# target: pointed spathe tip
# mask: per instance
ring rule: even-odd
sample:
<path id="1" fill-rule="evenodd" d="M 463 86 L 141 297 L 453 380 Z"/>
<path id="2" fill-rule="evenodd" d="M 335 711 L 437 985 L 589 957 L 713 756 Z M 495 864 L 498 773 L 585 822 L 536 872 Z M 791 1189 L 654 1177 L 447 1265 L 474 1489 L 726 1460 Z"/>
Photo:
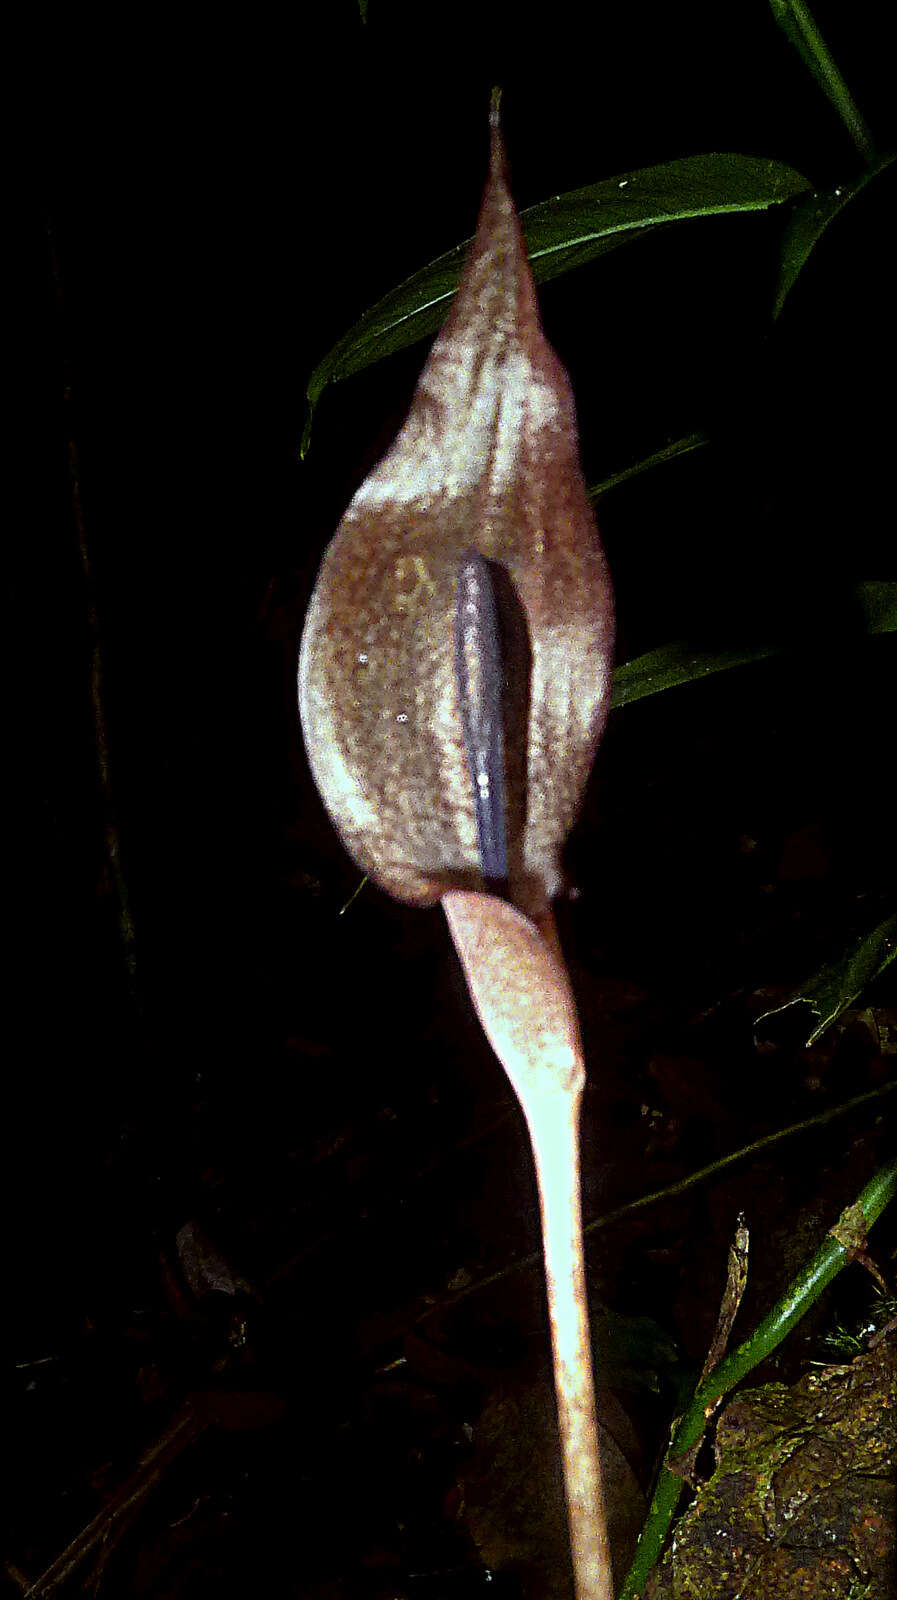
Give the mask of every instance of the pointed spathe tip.
<path id="1" fill-rule="evenodd" d="M 502 87 L 496 84 L 491 90 L 489 119 L 490 127 L 490 168 L 493 176 L 507 180 L 507 161 L 501 119 Z"/>

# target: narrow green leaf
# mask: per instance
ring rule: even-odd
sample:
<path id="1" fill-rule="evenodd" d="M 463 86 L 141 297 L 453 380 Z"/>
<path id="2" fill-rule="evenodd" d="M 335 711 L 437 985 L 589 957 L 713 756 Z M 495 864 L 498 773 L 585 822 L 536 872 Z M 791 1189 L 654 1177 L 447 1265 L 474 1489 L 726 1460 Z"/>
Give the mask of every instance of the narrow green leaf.
<path id="1" fill-rule="evenodd" d="M 780 647 L 773 645 L 754 646 L 723 651 L 694 649 L 685 642 L 674 642 L 620 665 L 615 672 L 612 709 L 617 709 L 653 694 L 707 677 L 713 674 L 777 654 Z"/>
<path id="2" fill-rule="evenodd" d="M 858 584 L 855 593 L 864 618 L 866 631 L 870 633 L 882 633 L 897 630 L 897 581 L 871 581 Z"/>
<path id="3" fill-rule="evenodd" d="M 771 8 L 778 23 L 838 113 L 857 148 L 867 163 L 872 164 L 876 158 L 871 134 L 854 101 L 805 0 L 770 0 Z"/>
<path id="4" fill-rule="evenodd" d="M 869 934 L 834 961 L 825 965 L 782 1004 L 764 1013 L 756 1019 L 755 1027 L 767 1018 L 777 1015 L 796 1005 L 804 1003 L 818 1019 L 805 1040 L 807 1047 L 815 1042 L 842 1013 L 853 1005 L 862 992 L 897 956 L 897 916 L 892 916 L 881 923 Z"/>
<path id="5" fill-rule="evenodd" d="M 774 306 L 774 316 L 778 317 L 799 275 L 828 226 L 853 199 L 893 164 L 897 156 L 891 155 L 854 182 L 824 193 L 813 193 L 800 200 L 795 206 L 782 239 L 778 280 Z"/>
<path id="6" fill-rule="evenodd" d="M 709 437 L 701 432 L 696 432 L 677 440 L 648 456 L 608 477 L 588 489 L 589 498 L 594 502 L 610 490 L 656 467 L 700 448 L 710 443 Z"/>
<path id="7" fill-rule="evenodd" d="M 854 1228 L 858 1207 L 861 1225 L 868 1231 L 897 1193 L 897 1160 L 880 1167 L 852 1205 L 847 1208 L 779 1300 L 739 1348 L 729 1353 L 699 1384 L 692 1399 L 677 1418 L 631 1567 L 619 1591 L 618 1600 L 640 1600 L 648 1574 L 660 1557 L 684 1487 L 684 1480 L 668 1465 L 699 1443 L 716 1403 L 779 1346 L 846 1264 L 853 1260 L 853 1252 L 839 1241 L 846 1228 Z"/>
<path id="8" fill-rule="evenodd" d="M 661 1393 L 661 1377 L 669 1381 L 682 1377 L 684 1369 L 675 1341 L 652 1317 L 641 1315 L 627 1315 L 602 1305 L 592 1317 L 592 1334 L 603 1382 L 610 1388 Z"/>
<path id="9" fill-rule="evenodd" d="M 617 709 L 653 694 L 699 680 L 719 672 L 779 654 L 784 647 L 769 643 L 726 650 L 705 650 L 693 648 L 686 641 L 676 641 L 635 658 L 617 667 L 615 674 L 612 709 Z M 897 582 L 862 582 L 855 587 L 854 598 L 867 634 L 877 634 L 897 630 Z"/>
<path id="10" fill-rule="evenodd" d="M 521 213 L 535 282 L 543 283 L 609 251 L 671 224 L 703 217 L 760 210 L 786 202 L 809 189 L 808 180 L 792 168 L 776 161 L 736 154 L 712 153 L 688 157 L 613 177 L 533 206 Z M 308 449 L 313 411 L 324 388 L 435 332 L 444 320 L 470 244 L 467 239 L 426 266 L 380 300 L 349 329 L 316 366 L 307 385 L 308 415 L 301 448 L 303 457 Z"/>

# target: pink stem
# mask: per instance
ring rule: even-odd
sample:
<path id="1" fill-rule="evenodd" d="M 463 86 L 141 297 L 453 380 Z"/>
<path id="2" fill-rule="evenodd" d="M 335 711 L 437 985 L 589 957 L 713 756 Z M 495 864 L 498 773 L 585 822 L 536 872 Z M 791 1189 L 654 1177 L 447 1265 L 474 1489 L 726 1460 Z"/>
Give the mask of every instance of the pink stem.
<path id="1" fill-rule="evenodd" d="M 595 1408 L 581 1216 L 579 1122 L 582 1092 L 578 1087 L 573 1092 L 544 1096 L 525 1110 L 534 1155 L 541 1208 L 544 1259 L 570 1540 L 577 1600 L 613 1600 L 614 1592 Z"/>

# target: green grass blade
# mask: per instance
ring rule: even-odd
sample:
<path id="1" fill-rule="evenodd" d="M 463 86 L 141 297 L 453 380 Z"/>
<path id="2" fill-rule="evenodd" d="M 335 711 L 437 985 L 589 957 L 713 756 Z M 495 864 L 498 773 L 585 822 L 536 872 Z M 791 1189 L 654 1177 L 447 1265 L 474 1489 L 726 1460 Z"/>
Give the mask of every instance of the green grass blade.
<path id="1" fill-rule="evenodd" d="M 651 695 L 703 679 L 713 674 L 779 654 L 783 646 L 768 643 L 725 650 L 704 650 L 691 647 L 686 641 L 677 641 L 635 658 L 617 667 L 615 674 L 612 708 L 618 709 Z M 854 599 L 865 633 L 878 634 L 897 630 L 897 582 L 863 582 L 854 589 Z"/>
<path id="2" fill-rule="evenodd" d="M 780 647 L 772 644 L 752 646 L 724 651 L 694 649 L 685 642 L 675 642 L 621 664 L 615 671 L 612 709 L 618 709 L 654 694 L 689 683 L 695 682 L 713 674 L 778 654 Z"/>
<path id="3" fill-rule="evenodd" d="M 897 1160 L 878 1169 L 853 1206 L 848 1207 L 783 1295 L 746 1341 L 722 1360 L 698 1386 L 693 1397 L 675 1426 L 631 1567 L 620 1590 L 618 1600 L 635 1600 L 643 1593 L 646 1577 L 660 1556 L 684 1486 L 684 1480 L 667 1466 L 699 1442 L 714 1404 L 777 1348 L 855 1253 L 850 1241 L 867 1232 L 897 1192 Z"/>
<path id="4" fill-rule="evenodd" d="M 709 437 L 701 432 L 695 432 L 677 440 L 626 468 L 621 470 L 589 488 L 587 492 L 591 500 L 595 502 L 610 490 L 654 468 L 711 443 Z"/>
<path id="5" fill-rule="evenodd" d="M 855 591 L 857 601 L 862 613 L 866 631 L 870 633 L 883 633 L 897 630 L 897 581 L 869 581 L 858 584 Z"/>
<path id="6" fill-rule="evenodd" d="M 545 201 L 521 213 L 535 280 L 541 284 L 609 251 L 675 223 L 717 215 L 758 211 L 783 203 L 809 190 L 808 180 L 787 165 L 770 160 L 726 153 L 697 155 L 626 173 Z M 462 271 L 470 240 L 466 240 L 427 265 L 375 304 L 343 335 L 316 366 L 307 384 L 308 415 L 300 453 L 307 453 L 313 411 L 324 388 L 439 330 Z"/>
<path id="7" fill-rule="evenodd" d="M 809 195 L 795 205 L 782 240 L 778 280 L 774 306 L 774 316 L 778 317 L 799 275 L 828 226 L 866 187 L 894 164 L 897 156 L 889 154 L 871 171 L 865 173 L 854 183 L 842 186 L 828 192 Z"/>
<path id="8" fill-rule="evenodd" d="M 806 1004 L 817 1019 L 805 1041 L 807 1046 L 813 1044 L 858 998 L 862 992 L 897 956 L 897 915 L 884 921 L 836 960 L 827 964 L 792 994 L 788 1000 L 766 1012 L 756 1019 L 755 1028 L 767 1018 L 777 1015 L 795 1005 Z"/>
<path id="9" fill-rule="evenodd" d="M 875 147 L 869 130 L 857 107 L 805 0 L 770 0 L 771 8 L 778 23 L 838 113 L 856 147 L 868 165 L 872 165 L 876 159 Z"/>

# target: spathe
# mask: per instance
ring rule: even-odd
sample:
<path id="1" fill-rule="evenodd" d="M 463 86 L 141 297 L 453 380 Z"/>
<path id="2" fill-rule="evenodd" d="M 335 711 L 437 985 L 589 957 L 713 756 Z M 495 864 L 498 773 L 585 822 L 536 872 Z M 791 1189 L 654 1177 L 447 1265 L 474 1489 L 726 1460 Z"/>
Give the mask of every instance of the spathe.
<path id="1" fill-rule="evenodd" d="M 561 850 L 579 807 L 610 699 L 613 649 L 612 591 L 581 473 L 573 402 L 567 375 L 543 335 L 519 220 L 508 187 L 504 149 L 495 100 L 491 120 L 491 165 L 473 245 L 447 323 L 431 349 L 405 423 L 392 446 L 355 495 L 323 559 L 303 632 L 299 669 L 300 714 L 311 768 L 325 804 L 351 855 L 380 885 L 402 901 L 432 903 L 449 887 L 477 888 L 481 881 L 471 782 L 461 725 L 453 657 L 453 626 L 458 568 L 466 550 L 478 550 L 495 570 L 505 647 L 509 897 L 529 914 L 541 914 L 561 887 Z"/>

